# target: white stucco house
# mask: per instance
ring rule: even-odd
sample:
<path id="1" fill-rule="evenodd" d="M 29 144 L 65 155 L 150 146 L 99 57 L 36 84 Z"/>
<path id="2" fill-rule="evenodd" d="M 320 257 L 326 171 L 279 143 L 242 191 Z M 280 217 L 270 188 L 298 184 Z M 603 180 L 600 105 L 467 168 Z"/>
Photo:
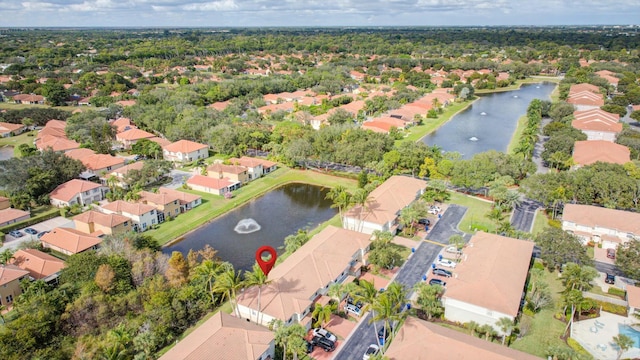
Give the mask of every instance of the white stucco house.
<path id="1" fill-rule="evenodd" d="M 640 240 L 640 213 L 605 208 L 596 206 L 573 204 L 565 204 L 562 217 L 562 229 L 579 237 L 585 244 L 591 241 L 597 244 L 602 244 L 602 248 L 609 248 L 616 249 L 618 246 L 631 240 Z"/>

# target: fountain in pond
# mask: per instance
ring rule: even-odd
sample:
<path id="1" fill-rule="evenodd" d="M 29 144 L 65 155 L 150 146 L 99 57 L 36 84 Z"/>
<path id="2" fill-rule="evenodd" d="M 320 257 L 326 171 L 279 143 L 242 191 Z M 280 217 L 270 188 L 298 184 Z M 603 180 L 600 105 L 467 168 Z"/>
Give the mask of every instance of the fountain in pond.
<path id="1" fill-rule="evenodd" d="M 485 116 L 488 114 L 485 112 L 481 112 L 480 114 L 481 116 Z"/>
<path id="2" fill-rule="evenodd" d="M 518 95 L 514 95 L 513 98 L 518 98 Z"/>
<path id="3" fill-rule="evenodd" d="M 240 220 L 236 226 L 234 227 L 234 231 L 239 234 L 248 234 L 259 231 L 261 227 L 256 221 L 250 218 L 246 219 L 244 219 Z"/>
<path id="4" fill-rule="evenodd" d="M 478 138 L 474 136 L 474 137 L 469 138 L 470 141 L 478 141 L 479 139 Z"/>

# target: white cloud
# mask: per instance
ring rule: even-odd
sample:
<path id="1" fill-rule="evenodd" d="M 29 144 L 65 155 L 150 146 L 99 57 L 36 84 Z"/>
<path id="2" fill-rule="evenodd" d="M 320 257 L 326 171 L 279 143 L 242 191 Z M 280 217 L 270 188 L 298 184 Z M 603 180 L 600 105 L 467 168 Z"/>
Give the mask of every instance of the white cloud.
<path id="1" fill-rule="evenodd" d="M 239 7 L 234 0 L 220 0 L 222 1 L 217 1 L 202 3 L 194 3 L 181 6 L 180 8 L 187 11 L 229 11 L 238 9 Z"/>

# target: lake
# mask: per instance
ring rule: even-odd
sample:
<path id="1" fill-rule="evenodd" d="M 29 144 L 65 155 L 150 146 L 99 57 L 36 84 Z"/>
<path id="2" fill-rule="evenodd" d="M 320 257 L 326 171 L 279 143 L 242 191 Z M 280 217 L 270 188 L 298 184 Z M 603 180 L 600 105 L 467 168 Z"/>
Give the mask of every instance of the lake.
<path id="1" fill-rule="evenodd" d="M 276 248 L 279 254 L 284 252 L 283 246 L 285 237 L 295 233 L 300 229 L 312 229 L 331 218 L 337 213 L 337 209 L 331 208 L 332 202 L 324 198 L 330 189 L 306 184 L 293 183 L 282 186 L 222 216 L 186 235 L 183 240 L 163 249 L 163 252 L 169 254 L 173 251 L 180 251 L 186 256 L 190 249 L 197 250 L 202 249 L 207 243 L 218 251 L 218 256 L 223 260 L 232 263 L 236 269 L 250 270 L 255 261 L 255 251 L 264 244 Z M 180 221 L 180 216 L 189 216 L 188 212 L 177 217 L 175 221 Z M 236 227 L 241 233 L 234 231 Z"/>
<path id="2" fill-rule="evenodd" d="M 7 146 L 3 147 L 0 147 L 0 161 L 2 160 L 6 160 L 12 158 L 13 156 L 14 150 L 13 152 L 13 147 Z"/>
<path id="3" fill-rule="evenodd" d="M 555 89 L 556 84 L 547 82 L 536 84 L 524 84 L 520 89 L 483 95 L 478 95 L 479 99 L 472 103 L 468 108 L 457 114 L 449 121 L 438 129 L 422 138 L 422 141 L 428 145 L 437 145 L 445 151 L 457 151 L 466 159 L 473 157 L 473 155 L 490 150 L 505 152 L 517 126 L 518 119 L 525 114 L 530 102 L 534 99 L 549 100 L 551 92 Z"/>

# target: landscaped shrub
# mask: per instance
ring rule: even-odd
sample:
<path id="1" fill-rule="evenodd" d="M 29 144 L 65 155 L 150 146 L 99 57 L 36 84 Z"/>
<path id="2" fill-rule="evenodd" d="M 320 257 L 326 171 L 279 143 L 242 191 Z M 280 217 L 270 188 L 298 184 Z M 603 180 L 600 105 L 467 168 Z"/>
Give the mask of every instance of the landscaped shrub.
<path id="1" fill-rule="evenodd" d="M 562 223 L 558 220 L 552 219 L 547 221 L 550 227 L 559 228 L 563 227 L 562 226 Z"/>
<path id="2" fill-rule="evenodd" d="M 612 295 L 618 296 L 624 299 L 626 295 L 626 294 L 625 290 L 613 287 L 610 287 L 607 292 Z"/>
<path id="3" fill-rule="evenodd" d="M 479 231 L 490 232 L 490 231 L 487 226 L 477 224 L 473 224 L 471 230 L 475 231 Z"/>
<path id="4" fill-rule="evenodd" d="M 0 244 L 4 243 L 5 239 L 5 233 L 1 232 L 0 233 Z"/>
<path id="5" fill-rule="evenodd" d="M 612 303 L 596 300 L 597 303 L 599 307 L 601 307 L 602 311 L 604 311 L 615 314 L 627 317 L 627 309 L 625 306 L 613 304 Z"/>
<path id="6" fill-rule="evenodd" d="M 591 356 L 589 352 L 580 345 L 577 341 L 572 338 L 568 338 L 567 341 L 568 346 L 572 348 L 576 353 L 583 355 L 590 358 Z"/>
<path id="7" fill-rule="evenodd" d="M 535 263 L 534 261 L 533 268 L 536 269 L 544 270 L 545 268 L 544 264 L 540 262 L 536 261 Z"/>

